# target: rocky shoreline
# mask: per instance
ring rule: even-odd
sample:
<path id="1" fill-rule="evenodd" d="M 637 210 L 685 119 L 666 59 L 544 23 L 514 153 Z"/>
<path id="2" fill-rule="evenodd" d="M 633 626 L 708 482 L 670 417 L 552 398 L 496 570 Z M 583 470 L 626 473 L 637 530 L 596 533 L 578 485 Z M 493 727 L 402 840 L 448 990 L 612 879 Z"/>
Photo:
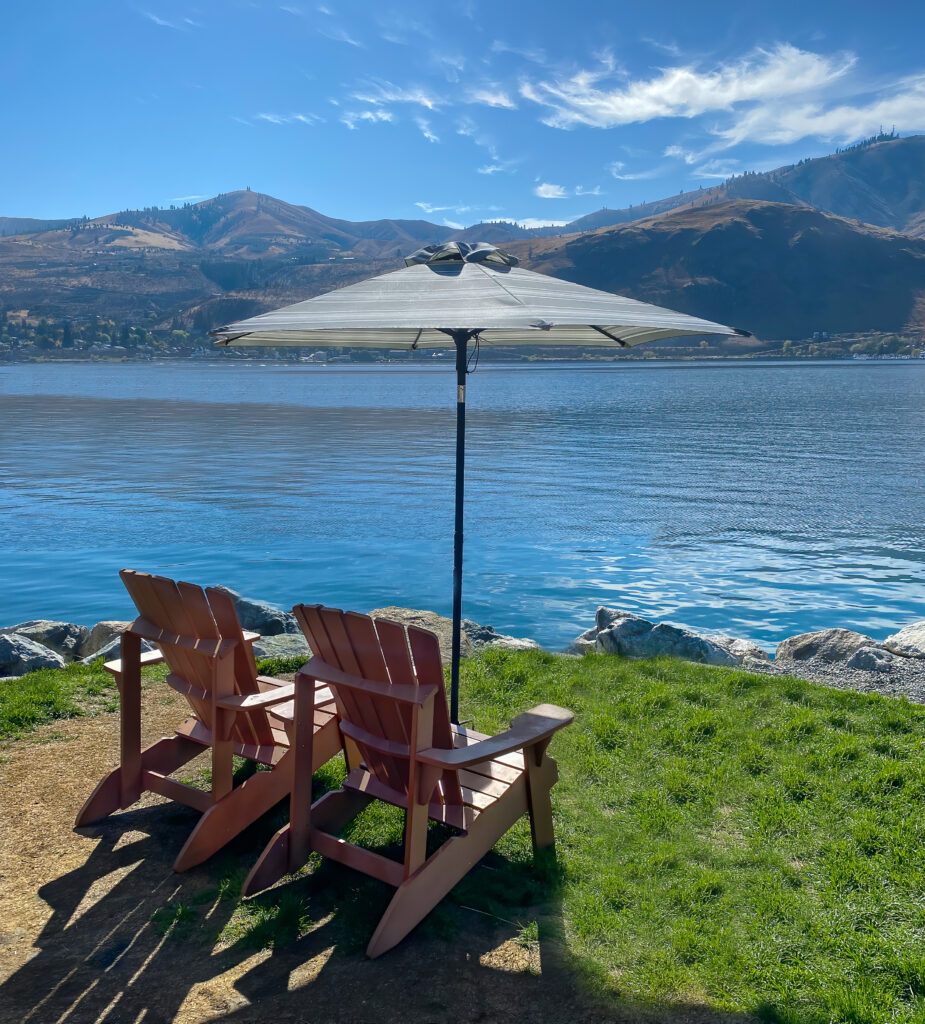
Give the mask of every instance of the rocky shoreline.
<path id="1" fill-rule="evenodd" d="M 777 675 L 790 675 L 837 688 L 879 693 L 925 704 L 925 620 L 909 624 L 882 642 L 851 630 L 833 628 L 787 637 L 777 645 L 774 658 L 752 641 L 719 634 L 702 634 L 665 622 L 656 623 L 624 610 L 601 607 L 596 612 L 594 625 L 577 637 L 563 655 L 580 656 L 587 652 L 610 653 L 632 658 L 670 656 L 690 661 Z M 61 668 L 70 663 L 117 657 L 121 633 L 129 623 L 106 619 L 91 627 L 50 620 L 32 620 L 0 629 L 0 682 L 43 668 Z M 257 658 L 310 656 L 310 650 L 292 615 L 267 603 L 246 598 L 223 587 L 232 596 L 243 627 L 262 634 L 253 646 Z M 467 657 L 489 648 L 514 650 L 541 649 L 535 640 L 500 634 L 491 627 L 463 619 L 462 654 Z M 434 612 L 392 606 L 373 610 L 371 614 L 432 630 L 438 635 L 444 660 L 449 661 L 451 645 L 451 620 Z"/>

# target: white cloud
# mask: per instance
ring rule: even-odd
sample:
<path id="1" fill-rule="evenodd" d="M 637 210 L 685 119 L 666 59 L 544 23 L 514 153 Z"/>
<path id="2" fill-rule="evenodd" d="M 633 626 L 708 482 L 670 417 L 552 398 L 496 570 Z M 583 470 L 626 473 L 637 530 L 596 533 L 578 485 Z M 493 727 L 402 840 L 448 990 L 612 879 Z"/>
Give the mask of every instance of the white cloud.
<path id="1" fill-rule="evenodd" d="M 333 16 L 333 12 L 329 8 L 322 4 L 319 4 L 316 8 L 317 12 L 329 16 Z"/>
<path id="2" fill-rule="evenodd" d="M 578 124 L 606 128 L 670 117 L 692 118 L 711 111 L 732 111 L 737 104 L 773 101 L 821 89 L 844 77 L 856 61 L 851 54 L 832 58 L 801 50 L 789 44 L 781 44 L 770 50 L 759 50 L 739 61 L 723 64 L 711 70 L 702 71 L 691 65 L 662 69 L 655 77 L 609 86 L 603 84 L 610 71 L 579 71 L 569 78 L 533 82 L 523 81 L 520 90 L 523 97 L 552 110 L 542 121 L 554 127 L 570 128 Z"/>
<path id="3" fill-rule="evenodd" d="M 543 183 L 534 188 L 534 193 L 537 197 L 551 199 L 566 198 L 568 194 L 566 190 L 563 186 L 549 183 Z"/>
<path id="4" fill-rule="evenodd" d="M 495 39 L 492 43 L 490 48 L 492 52 L 497 54 L 508 53 L 521 57 L 531 62 L 539 64 L 545 64 L 546 60 L 546 54 L 544 50 L 540 48 L 523 48 L 510 45 L 503 41 Z"/>
<path id="5" fill-rule="evenodd" d="M 321 35 L 333 41 L 340 42 L 358 48 L 365 48 L 364 44 L 353 37 L 342 27 L 337 26 L 317 28 L 317 30 Z"/>
<path id="6" fill-rule="evenodd" d="M 643 171 L 622 173 L 617 171 L 611 170 L 612 177 L 618 180 L 628 181 L 637 180 L 645 180 L 655 178 L 661 176 L 664 172 L 664 167 L 654 167 Z"/>
<path id="7" fill-rule="evenodd" d="M 445 100 L 422 87 L 417 86 L 407 87 L 399 87 L 387 81 L 374 81 L 352 95 L 353 99 L 374 105 L 380 105 L 393 102 L 414 104 L 422 106 L 429 110 L 435 110 L 444 105 Z"/>
<path id="8" fill-rule="evenodd" d="M 459 81 L 461 75 L 465 68 L 465 59 L 461 54 L 447 53 L 432 53 L 431 59 L 443 72 L 447 80 L 454 83 Z"/>
<path id="9" fill-rule="evenodd" d="M 773 145 L 789 144 L 807 137 L 845 143 L 876 134 L 880 128 L 896 126 L 900 131 L 916 131 L 925 129 L 925 74 L 900 80 L 890 91 L 866 103 L 837 105 L 826 108 L 821 103 L 777 104 L 755 107 L 739 116 L 730 127 L 716 130 L 715 134 L 729 146 L 752 140 Z"/>
<path id="10" fill-rule="evenodd" d="M 463 230 L 465 226 L 464 224 L 446 219 L 442 220 L 444 225 L 451 228 L 455 230 Z"/>
<path id="11" fill-rule="evenodd" d="M 641 42 L 669 55 L 675 57 L 681 57 L 681 49 L 677 44 L 670 42 L 663 42 L 650 37 L 642 37 Z"/>
<path id="12" fill-rule="evenodd" d="M 663 155 L 667 157 L 675 158 L 683 160 L 686 164 L 691 165 L 695 163 L 700 157 L 695 151 L 687 150 L 678 145 L 670 145 L 665 148 Z"/>
<path id="13" fill-rule="evenodd" d="M 164 19 L 149 11 L 142 11 L 144 16 L 156 25 L 177 30 L 179 29 L 179 26 L 168 20 Z"/>
<path id="14" fill-rule="evenodd" d="M 191 195 L 180 197 L 175 197 L 169 200 L 169 202 L 174 203 L 196 202 L 196 201 L 208 198 L 210 196 L 203 194 L 199 194 L 195 195 Z"/>
<path id="15" fill-rule="evenodd" d="M 492 107 L 510 109 L 516 109 L 516 104 L 507 92 L 496 86 L 473 89 L 467 95 L 467 102 Z"/>
<path id="16" fill-rule="evenodd" d="M 477 173 L 485 175 L 491 175 L 505 171 L 506 169 L 502 164 L 490 163 L 481 166 L 477 168 Z"/>
<path id="17" fill-rule="evenodd" d="M 575 195 L 578 196 L 593 195 L 598 196 L 602 194 L 601 188 L 599 185 L 587 189 L 582 186 L 577 186 L 575 189 Z"/>
<path id="18" fill-rule="evenodd" d="M 414 120 L 417 126 L 426 140 L 432 143 L 437 143 L 440 141 L 438 136 L 431 129 L 429 121 L 421 117 L 416 117 Z"/>
<path id="19" fill-rule="evenodd" d="M 738 173 L 740 163 L 735 159 L 721 160 L 714 159 L 701 164 L 692 171 L 692 176 L 699 179 L 717 179 L 724 180 Z"/>
<path id="20" fill-rule="evenodd" d="M 260 113 L 256 116 L 258 120 L 262 120 L 275 125 L 280 125 L 298 123 L 309 125 L 322 123 L 326 120 L 320 115 L 295 113 L 284 115 L 273 113 Z"/>
<path id="21" fill-rule="evenodd" d="M 301 17 L 304 13 L 301 8 L 293 5 L 281 5 L 279 9 L 284 12 L 296 17 Z"/>
<path id="22" fill-rule="evenodd" d="M 391 112 L 384 110 L 365 110 L 356 112 L 345 112 L 339 120 L 351 130 L 356 130 L 358 126 L 358 122 L 377 123 L 386 123 L 394 121 L 394 117 Z"/>
<path id="23" fill-rule="evenodd" d="M 421 209 L 425 213 L 429 215 L 433 213 L 451 211 L 458 213 L 462 213 L 470 211 L 472 207 L 468 205 L 463 205 L 459 204 L 439 206 L 425 202 L 415 202 L 414 205 Z"/>

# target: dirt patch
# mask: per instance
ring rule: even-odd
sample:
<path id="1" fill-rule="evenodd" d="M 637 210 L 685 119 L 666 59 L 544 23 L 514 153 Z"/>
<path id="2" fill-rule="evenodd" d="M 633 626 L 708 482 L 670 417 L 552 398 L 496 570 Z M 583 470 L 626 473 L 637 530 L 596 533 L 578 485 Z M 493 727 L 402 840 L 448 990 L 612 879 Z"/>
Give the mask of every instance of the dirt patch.
<path id="1" fill-rule="evenodd" d="M 462 1022 L 717 1020 L 713 1014 L 689 1008 L 641 1013 L 623 1004 L 603 1010 L 585 998 L 567 965 L 556 928 L 541 920 L 536 941 L 525 941 L 514 925 L 453 905 L 440 939 L 419 930 L 392 952 L 373 962 L 363 956 L 366 934 L 347 944 L 332 923 L 338 908 L 325 898 L 327 871 L 346 872 L 336 865 L 287 885 L 308 894 L 309 925 L 298 928 L 299 937 L 260 949 L 227 927 L 239 903 L 222 878 L 241 879 L 270 832 L 260 824 L 203 867 L 179 876 L 170 864 L 197 819 L 194 813 L 148 793 L 135 807 L 76 833 L 71 826 L 77 811 L 96 782 L 118 762 L 118 717 L 115 713 L 51 724 L 4 748 L 0 774 L 0 1019 L 5 1023 L 203 1024 L 209 1021 L 249 1024 L 268 1021 L 317 1022 L 457 1021 Z M 186 712 L 180 697 L 151 683 L 143 692 L 144 743 L 169 733 Z M 351 885 L 351 876 L 339 874 L 339 885 Z"/>

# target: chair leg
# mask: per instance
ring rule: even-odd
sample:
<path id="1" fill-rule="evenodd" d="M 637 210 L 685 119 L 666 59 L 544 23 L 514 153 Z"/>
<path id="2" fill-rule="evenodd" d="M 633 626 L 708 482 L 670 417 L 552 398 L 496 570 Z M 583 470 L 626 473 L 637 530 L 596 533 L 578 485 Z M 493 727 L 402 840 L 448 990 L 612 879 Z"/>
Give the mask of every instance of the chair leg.
<path id="1" fill-rule="evenodd" d="M 374 959 L 394 947 L 409 933 L 494 845 L 528 808 L 525 783 L 522 778 L 493 804 L 481 812 L 467 833 L 449 839 L 412 875 L 399 886 L 377 927 L 366 950 L 368 956 Z"/>
<path id="2" fill-rule="evenodd" d="M 290 842 L 291 826 L 287 824 L 277 831 L 265 848 L 246 879 L 242 888 L 242 896 L 251 896 L 271 886 L 287 874 L 298 869 L 303 864 L 290 862 Z M 354 791 L 338 790 L 326 794 L 312 808 L 312 825 L 328 832 L 337 832 L 360 813 L 373 799 L 369 796 Z"/>
<path id="3" fill-rule="evenodd" d="M 534 851 L 547 848 L 554 848 L 555 840 L 551 801 L 551 789 L 558 779 L 557 763 L 551 758 L 544 755 L 539 765 L 536 764 L 532 751 L 528 748 L 525 752 L 527 768 L 531 834 Z"/>
<path id="4" fill-rule="evenodd" d="M 169 774 L 203 751 L 204 747 L 181 735 L 162 739 L 149 747 L 140 754 L 140 768 L 132 768 L 140 775 L 145 769 L 163 774 Z M 98 784 L 77 815 L 75 827 L 85 826 L 108 816 L 117 810 L 126 808 L 136 801 L 123 802 L 122 795 L 124 779 L 122 766 L 115 769 Z"/>
<path id="5" fill-rule="evenodd" d="M 203 862 L 284 798 L 291 791 L 293 760 L 291 752 L 287 752 L 271 771 L 258 771 L 218 801 L 202 815 L 174 862 L 174 871 L 185 871 Z"/>

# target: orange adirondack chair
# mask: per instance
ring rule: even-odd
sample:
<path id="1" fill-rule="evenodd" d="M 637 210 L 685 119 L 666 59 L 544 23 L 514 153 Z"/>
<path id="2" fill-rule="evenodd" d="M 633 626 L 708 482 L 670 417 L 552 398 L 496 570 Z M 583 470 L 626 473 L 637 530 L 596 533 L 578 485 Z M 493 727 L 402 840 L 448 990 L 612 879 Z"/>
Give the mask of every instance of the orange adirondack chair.
<path id="1" fill-rule="evenodd" d="M 118 683 L 121 700 L 121 765 L 100 782 L 77 816 L 76 828 L 133 805 L 145 791 L 155 792 L 202 811 L 202 816 L 175 861 L 174 869 L 181 872 L 204 861 L 288 794 L 292 785 L 295 759 L 290 749 L 294 685 L 257 674 L 252 644 L 259 634 L 243 632 L 231 598 L 221 591 L 125 569 L 119 574 L 140 614 L 121 638 L 121 659 L 105 664 Z M 166 683 L 187 698 L 193 714 L 177 727 L 175 734 L 141 750 L 140 667 L 165 660 L 170 670 Z M 318 688 L 304 727 L 313 734 L 310 772 L 342 749 L 331 692 Z M 170 778 L 170 774 L 208 747 L 212 754 L 212 785 L 209 793 Z M 232 757 L 236 754 L 269 767 L 234 787 Z M 141 653 L 141 639 L 156 643 L 158 650 Z"/>
<path id="2" fill-rule="evenodd" d="M 244 895 L 257 892 L 303 864 L 312 850 L 390 884 L 397 889 L 366 950 L 371 958 L 386 952 L 404 938 L 522 815 L 529 812 L 534 849 L 555 845 L 549 790 L 558 779 L 556 762 L 545 753 L 553 735 L 573 720 L 573 713 L 553 705 L 540 705 L 514 719 L 509 730 L 491 738 L 449 723 L 438 639 L 433 633 L 382 619 L 316 606 L 300 605 L 293 609 L 315 655 L 296 678 L 295 748 L 296 758 L 289 824 L 276 833 L 245 882 Z M 358 748 L 362 762 L 349 773 L 341 789 L 327 794 L 311 806 L 312 708 L 328 687 L 334 694 L 342 735 Z M 406 809 L 403 863 L 350 844 L 335 835 L 374 798 Z M 458 830 L 428 858 L 426 851 L 428 818 Z"/>

